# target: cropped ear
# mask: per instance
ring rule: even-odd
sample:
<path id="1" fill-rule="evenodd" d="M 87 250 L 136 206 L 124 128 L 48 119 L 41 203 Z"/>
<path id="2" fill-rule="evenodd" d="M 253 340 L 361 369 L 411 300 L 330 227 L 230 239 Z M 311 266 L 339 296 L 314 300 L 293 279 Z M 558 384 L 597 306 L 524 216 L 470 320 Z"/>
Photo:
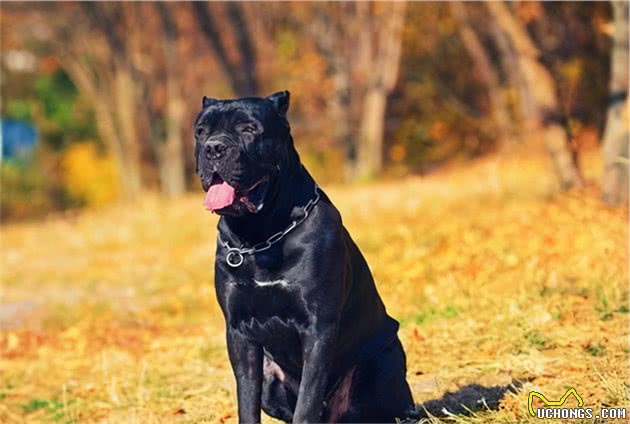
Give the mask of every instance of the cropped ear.
<path id="1" fill-rule="evenodd" d="M 271 101 L 274 107 L 280 116 L 284 118 L 285 117 L 289 107 L 290 94 L 288 90 L 277 92 L 265 98 L 270 101 Z"/>
<path id="2" fill-rule="evenodd" d="M 210 106 L 218 102 L 218 100 L 204 96 L 203 95 L 202 102 L 202 107 L 205 108 Z"/>

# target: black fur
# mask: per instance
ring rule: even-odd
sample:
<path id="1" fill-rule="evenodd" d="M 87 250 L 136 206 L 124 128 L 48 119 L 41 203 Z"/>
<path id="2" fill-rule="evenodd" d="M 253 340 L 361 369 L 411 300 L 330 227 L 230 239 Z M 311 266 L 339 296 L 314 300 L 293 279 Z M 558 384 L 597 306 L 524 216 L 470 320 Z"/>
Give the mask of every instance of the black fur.
<path id="1" fill-rule="evenodd" d="M 302 422 L 390 422 L 403 417 L 414 407 L 406 378 L 405 352 L 397 336 L 398 323 L 388 315 L 376 288 L 367 263 L 343 225 L 341 215 L 320 188 L 321 198 L 305 221 L 268 250 L 245 256 L 242 266 L 232 268 L 226 264 L 226 248 L 218 241 L 215 268 L 216 293 L 226 320 L 228 352 L 237 382 L 239 422 L 260 422 L 260 410 L 285 421 Z M 197 171 L 205 191 L 218 177 L 240 191 L 255 186 L 257 192 L 252 194 L 257 211 L 253 212 L 235 200 L 233 204 L 216 212 L 222 215 L 218 226 L 221 239 L 236 247 L 249 247 L 261 242 L 302 216 L 304 206 L 315 197 L 315 182 L 303 166 L 295 149 L 286 117 L 290 94 L 285 91 L 263 98 L 249 98 L 223 101 L 205 98 L 195 123 Z"/>

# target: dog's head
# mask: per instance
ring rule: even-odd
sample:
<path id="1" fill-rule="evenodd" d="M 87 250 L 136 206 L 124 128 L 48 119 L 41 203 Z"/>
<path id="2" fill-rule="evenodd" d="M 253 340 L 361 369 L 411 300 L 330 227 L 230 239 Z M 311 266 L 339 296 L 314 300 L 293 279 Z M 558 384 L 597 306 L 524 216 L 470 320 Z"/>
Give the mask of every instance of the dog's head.
<path id="1" fill-rule="evenodd" d="M 204 97 L 202 101 L 202 109 L 196 118 L 194 126 L 196 170 L 203 188 L 207 192 L 204 204 L 208 210 L 224 215 L 240 216 L 249 213 L 258 213 L 263 207 L 271 185 L 281 169 L 295 159 L 292 154 L 293 147 L 286 115 L 289 105 L 289 91 L 282 91 L 265 98 L 247 98 L 232 100 L 218 100 Z"/>

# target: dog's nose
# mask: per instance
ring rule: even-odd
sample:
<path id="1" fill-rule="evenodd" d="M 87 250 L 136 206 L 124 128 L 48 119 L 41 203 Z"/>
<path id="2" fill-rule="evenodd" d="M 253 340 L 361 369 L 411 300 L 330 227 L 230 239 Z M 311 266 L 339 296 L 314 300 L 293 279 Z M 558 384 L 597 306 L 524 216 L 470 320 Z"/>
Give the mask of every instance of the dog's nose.
<path id="1" fill-rule="evenodd" d="M 220 159 L 224 154 L 227 147 L 222 141 L 216 140 L 209 140 L 204 143 L 204 147 L 207 159 Z"/>

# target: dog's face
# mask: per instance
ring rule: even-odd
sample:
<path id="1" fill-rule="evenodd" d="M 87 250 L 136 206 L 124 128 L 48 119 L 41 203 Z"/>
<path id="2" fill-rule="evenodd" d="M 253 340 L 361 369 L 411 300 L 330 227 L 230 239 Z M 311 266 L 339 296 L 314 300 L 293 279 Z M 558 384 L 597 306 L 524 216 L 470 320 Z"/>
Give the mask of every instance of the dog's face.
<path id="1" fill-rule="evenodd" d="M 207 209 L 222 215 L 240 216 L 249 213 L 257 213 L 263 208 L 270 185 L 279 171 L 290 144 L 290 129 L 285 117 L 289 104 L 289 92 L 283 91 L 264 98 L 248 98 L 233 100 L 217 100 L 204 97 L 202 103 L 203 108 L 196 118 L 194 126 L 196 169 L 203 188 L 207 192 L 204 204 Z"/>

